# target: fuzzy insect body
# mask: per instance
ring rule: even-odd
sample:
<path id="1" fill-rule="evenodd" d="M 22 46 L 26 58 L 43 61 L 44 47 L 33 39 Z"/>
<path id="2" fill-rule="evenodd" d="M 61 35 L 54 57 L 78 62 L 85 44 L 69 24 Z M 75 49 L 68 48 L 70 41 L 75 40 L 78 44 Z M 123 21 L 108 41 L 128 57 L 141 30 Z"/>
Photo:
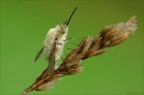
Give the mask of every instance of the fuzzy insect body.
<path id="1" fill-rule="evenodd" d="M 49 64 L 48 67 L 51 72 L 55 71 L 54 70 L 56 61 L 59 59 L 62 54 L 66 38 L 68 31 L 68 26 L 71 19 L 73 15 L 77 8 L 78 7 L 76 7 L 70 16 L 68 20 L 69 21 L 67 21 L 63 24 L 58 25 L 54 28 L 52 28 L 49 30 L 45 39 L 43 48 L 39 51 L 35 58 L 35 62 L 41 55 L 43 51 L 46 55 L 46 59 L 47 59 Z"/>
<path id="2" fill-rule="evenodd" d="M 60 57 L 60 55 L 61 55 L 63 51 L 63 47 L 64 47 L 66 41 L 65 41 L 68 31 L 68 26 L 64 25 L 60 25 L 56 26 L 56 27 L 49 30 L 45 39 L 44 44 L 44 51 L 46 54 L 46 58 L 49 58 L 50 54 L 50 53 L 52 50 L 52 46 L 54 42 L 56 43 L 55 58 L 56 62 Z"/>

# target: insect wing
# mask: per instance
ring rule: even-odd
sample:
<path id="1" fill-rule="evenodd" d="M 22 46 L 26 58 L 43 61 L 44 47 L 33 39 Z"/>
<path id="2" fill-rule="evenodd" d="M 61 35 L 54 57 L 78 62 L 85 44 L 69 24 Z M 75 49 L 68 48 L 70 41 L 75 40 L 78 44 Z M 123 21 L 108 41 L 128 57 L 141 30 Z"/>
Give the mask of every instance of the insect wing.
<path id="1" fill-rule="evenodd" d="M 48 64 L 48 69 L 50 72 L 54 72 L 55 66 L 55 62 L 56 64 L 55 58 L 56 46 L 56 42 L 54 42 L 52 46 L 52 48 L 50 52 L 50 55 L 48 59 L 49 65 Z"/>
<path id="2" fill-rule="evenodd" d="M 35 63 L 37 61 L 43 52 L 44 48 L 44 46 L 37 54 L 35 58 Z"/>

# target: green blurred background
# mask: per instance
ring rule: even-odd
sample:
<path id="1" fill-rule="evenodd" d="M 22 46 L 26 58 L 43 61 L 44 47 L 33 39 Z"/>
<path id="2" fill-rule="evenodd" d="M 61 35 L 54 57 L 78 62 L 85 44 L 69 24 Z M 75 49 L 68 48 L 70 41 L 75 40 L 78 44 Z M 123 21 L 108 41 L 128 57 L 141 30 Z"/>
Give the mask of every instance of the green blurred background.
<path id="1" fill-rule="evenodd" d="M 43 45 L 43 41 L 45 37 L 48 30 L 58 24 L 63 22 L 68 19 L 69 16 L 75 7 L 77 6 L 78 8 L 72 19 L 69 27 L 69 31 L 68 38 L 73 37 L 78 38 L 80 37 L 93 36 L 97 35 L 102 28 L 106 25 L 114 24 L 127 21 L 131 16 L 136 16 L 138 21 L 138 28 L 135 34 L 122 44 L 118 46 L 111 48 L 107 49 L 108 52 L 102 55 L 95 57 L 89 59 L 82 62 L 84 69 L 80 74 L 76 75 L 63 77 L 61 81 L 56 82 L 53 89 L 48 90 L 40 92 L 34 91 L 27 95 L 131 95 L 143 95 L 144 93 L 143 88 L 144 90 L 144 64 L 143 66 L 144 60 L 144 0 L 26 0 L 22 1 L 14 0 L 2 0 L 0 3 L 0 54 L 0 95 L 17 95 L 34 82 L 34 81 L 41 73 L 46 67 L 47 63 L 43 55 L 35 64 L 34 61 L 35 56 Z M 64 51 L 67 55 L 70 50 L 66 49 L 67 47 L 72 48 L 76 47 L 68 42 Z M 76 43 L 81 42 L 78 40 L 73 42 Z M 65 55 L 62 56 L 65 57 Z"/>

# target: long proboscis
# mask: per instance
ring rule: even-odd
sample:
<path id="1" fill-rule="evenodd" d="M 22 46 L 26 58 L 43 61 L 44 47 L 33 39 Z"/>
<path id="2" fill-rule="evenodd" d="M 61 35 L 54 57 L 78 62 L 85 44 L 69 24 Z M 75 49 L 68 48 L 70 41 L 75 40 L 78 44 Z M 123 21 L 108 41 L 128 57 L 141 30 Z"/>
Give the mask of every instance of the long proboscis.
<path id="1" fill-rule="evenodd" d="M 70 16 L 66 24 L 68 26 L 71 19 L 77 8 L 78 7 L 76 7 Z"/>

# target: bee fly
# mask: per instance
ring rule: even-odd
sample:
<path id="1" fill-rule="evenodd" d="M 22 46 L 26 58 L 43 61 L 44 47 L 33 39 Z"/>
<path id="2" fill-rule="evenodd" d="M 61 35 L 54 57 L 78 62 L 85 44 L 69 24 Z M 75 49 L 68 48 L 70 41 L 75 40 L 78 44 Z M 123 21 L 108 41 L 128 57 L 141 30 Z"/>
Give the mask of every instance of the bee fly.
<path id="1" fill-rule="evenodd" d="M 40 51 L 38 53 L 35 58 L 35 61 L 37 61 L 39 57 L 40 57 L 43 52 L 46 54 L 46 58 L 48 61 L 49 65 L 48 66 L 48 70 L 49 68 L 50 72 L 53 72 L 55 68 L 55 64 L 56 62 L 60 57 L 63 51 L 64 45 L 66 41 L 66 37 L 68 32 L 68 26 L 71 19 L 77 8 L 78 7 L 76 7 L 70 16 L 68 20 L 68 21 L 65 22 L 65 23 L 58 25 L 54 28 L 51 28 L 48 32 L 44 41 L 44 45 Z"/>

